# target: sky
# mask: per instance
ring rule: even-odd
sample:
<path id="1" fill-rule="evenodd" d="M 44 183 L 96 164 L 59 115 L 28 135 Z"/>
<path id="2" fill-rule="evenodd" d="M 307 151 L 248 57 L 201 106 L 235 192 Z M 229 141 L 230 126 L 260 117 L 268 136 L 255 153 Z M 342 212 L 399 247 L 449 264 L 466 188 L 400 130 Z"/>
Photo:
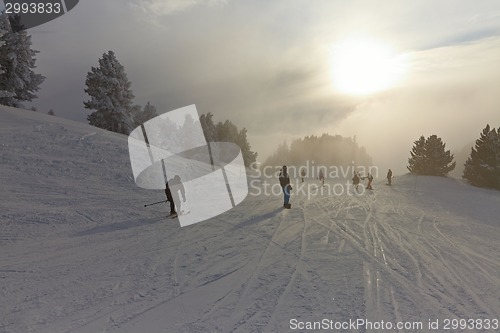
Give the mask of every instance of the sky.
<path id="1" fill-rule="evenodd" d="M 112 50 L 125 68 L 135 96 L 135 104 L 144 105 L 149 101 L 162 113 L 195 103 L 199 113 L 213 113 L 216 121 L 230 120 L 240 128 L 246 127 L 251 147 L 258 152 L 261 163 L 282 142 L 309 135 L 336 134 L 355 136 L 358 143 L 365 147 L 383 174 L 391 167 L 396 175 L 405 173 L 411 145 L 421 136 L 438 135 L 453 152 L 475 142 L 485 125 L 500 126 L 500 65 L 500 5 L 497 0 L 469 1 L 326 1 L 150 0 L 83 0 L 71 11 L 55 20 L 30 30 L 34 49 L 38 50 L 36 72 L 46 76 L 34 104 L 40 112 L 54 111 L 59 116 L 85 122 L 89 111 L 82 106 L 90 97 L 84 93 L 86 75 L 107 50 Z"/>

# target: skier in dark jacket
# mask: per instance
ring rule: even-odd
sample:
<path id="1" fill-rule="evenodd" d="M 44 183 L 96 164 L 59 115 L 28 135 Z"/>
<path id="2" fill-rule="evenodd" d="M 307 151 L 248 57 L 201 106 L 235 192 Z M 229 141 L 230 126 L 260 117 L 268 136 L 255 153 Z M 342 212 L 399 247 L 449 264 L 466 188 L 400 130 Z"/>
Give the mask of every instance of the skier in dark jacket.
<path id="1" fill-rule="evenodd" d="M 282 188 L 284 195 L 284 203 L 283 207 L 289 209 L 291 208 L 291 204 L 289 203 L 290 197 L 290 192 L 292 188 L 290 184 L 290 179 L 287 171 L 287 167 L 283 166 L 280 173 L 279 177 L 280 185 Z"/>
<path id="2" fill-rule="evenodd" d="M 370 190 L 372 190 L 373 189 L 371 185 L 371 184 L 373 180 L 373 177 L 369 172 L 367 178 L 368 179 L 368 183 L 366 188 Z"/>
<path id="3" fill-rule="evenodd" d="M 357 192 L 358 188 L 360 181 L 360 177 L 359 177 L 357 172 L 355 171 L 354 170 L 354 175 L 352 179 L 353 184 L 355 187 L 355 188 Z"/>
<path id="4" fill-rule="evenodd" d="M 175 208 L 175 205 L 170 188 L 168 182 L 166 184 L 165 192 L 167 200 L 170 204 L 170 216 L 174 216 L 177 215 Z"/>
<path id="5" fill-rule="evenodd" d="M 319 174 L 318 178 L 321 182 L 322 186 L 324 186 L 325 177 L 322 169 L 319 170 Z"/>
<path id="6" fill-rule="evenodd" d="M 393 179 L 392 171 L 393 170 L 389 169 L 387 175 L 388 185 L 392 185 L 392 177 Z"/>

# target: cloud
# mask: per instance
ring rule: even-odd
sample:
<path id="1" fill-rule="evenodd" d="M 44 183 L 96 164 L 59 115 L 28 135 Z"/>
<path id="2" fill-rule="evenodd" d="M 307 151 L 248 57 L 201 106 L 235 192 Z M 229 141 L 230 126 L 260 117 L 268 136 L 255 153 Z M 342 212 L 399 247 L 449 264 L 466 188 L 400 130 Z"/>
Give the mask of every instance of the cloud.
<path id="1" fill-rule="evenodd" d="M 358 134 L 358 141 L 367 147 L 368 152 L 374 157 L 374 162 L 387 168 L 391 167 L 398 173 L 406 172 L 407 159 L 413 142 L 421 135 L 427 136 L 435 134 L 441 137 L 447 145 L 447 149 L 458 150 L 477 139 L 481 130 L 488 123 L 496 127 L 500 125 L 500 101 L 497 96 L 500 85 L 500 69 L 497 65 L 497 60 L 500 53 L 500 36 L 457 45 L 416 52 L 410 55 L 412 59 L 411 70 L 405 84 L 392 91 L 372 97 L 357 105 L 356 110 L 335 128 L 347 135 Z"/>
<path id="2" fill-rule="evenodd" d="M 496 105 L 493 99 L 490 103 L 490 89 L 496 88 L 494 59 L 498 58 L 498 47 L 494 42 L 486 43 L 485 37 L 499 35 L 499 10 L 497 1 L 484 0 L 479 3 L 464 1 L 420 1 L 411 5 L 397 0 L 381 7 L 378 2 L 355 0 L 346 5 L 343 1 L 316 1 L 314 7 L 307 1 L 275 1 L 145 0 L 109 1 L 86 0 L 78 5 L 72 12 L 44 26 L 54 34 L 38 34 L 32 38 L 38 53 L 37 71 L 48 77 L 35 103 L 41 109 L 54 109 L 58 115 L 84 120 L 87 110 L 83 109 L 85 75 L 105 52 L 113 50 L 127 71 L 137 103 L 143 105 L 148 101 L 164 112 L 195 103 L 201 113 L 213 112 L 216 120 L 230 119 L 239 126 L 247 128 L 250 141 L 263 157 L 283 139 L 325 132 L 355 135 L 378 155 L 377 148 L 388 144 L 388 134 L 398 126 L 403 128 L 393 136 L 403 137 L 410 118 L 416 125 L 405 133 L 413 140 L 413 130 L 430 127 L 419 120 L 418 115 L 427 116 L 426 110 L 464 109 L 466 104 L 472 109 L 488 109 Z M 366 98 L 355 98 L 338 94 L 332 87 L 330 73 L 330 50 L 333 43 L 357 31 L 393 45 L 397 50 L 411 56 L 411 74 L 399 89 Z M 390 119 L 399 119 L 399 124 L 393 125 Z M 379 137 L 371 138 L 372 133 L 381 133 Z M 463 114 L 468 120 L 473 115 Z"/>
<path id="3" fill-rule="evenodd" d="M 141 13 L 150 17 L 157 17 L 166 16 L 185 11 L 193 7 L 201 5 L 212 6 L 216 6 L 225 4 L 228 1 L 224 0 L 137 0 L 129 0 L 130 5 L 135 9 L 140 11 Z"/>

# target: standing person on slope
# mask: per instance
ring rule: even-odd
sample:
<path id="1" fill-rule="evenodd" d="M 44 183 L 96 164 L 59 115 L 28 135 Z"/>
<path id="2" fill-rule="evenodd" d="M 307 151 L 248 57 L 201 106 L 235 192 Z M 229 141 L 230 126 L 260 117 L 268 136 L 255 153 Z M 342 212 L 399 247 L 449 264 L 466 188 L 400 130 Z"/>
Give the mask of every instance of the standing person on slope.
<path id="1" fill-rule="evenodd" d="M 366 188 L 370 190 L 373 190 L 372 186 L 371 185 L 371 184 L 373 180 L 373 177 L 369 172 L 367 178 L 368 179 L 368 183 Z"/>
<path id="2" fill-rule="evenodd" d="M 170 204 L 170 217 L 174 217 L 178 215 L 177 209 L 180 213 L 181 206 L 181 202 L 179 194 L 182 196 L 183 202 L 186 202 L 185 191 L 183 184 L 182 185 L 180 176 L 176 175 L 175 177 L 169 180 L 166 184 L 165 195 L 166 193 L 167 200 Z M 173 195 L 169 185 L 169 183 L 175 189 Z"/>
<path id="3" fill-rule="evenodd" d="M 180 175 L 176 175 L 175 177 L 169 180 L 169 184 L 175 189 L 172 195 L 176 209 L 176 212 L 179 214 L 187 213 L 188 212 L 184 210 L 186 209 L 181 209 L 181 195 L 182 197 L 182 202 L 186 203 L 185 189 L 181 181 Z"/>
<path id="4" fill-rule="evenodd" d="M 307 170 L 303 169 L 301 171 L 301 177 L 302 183 L 304 182 L 304 178 L 306 175 L 306 171 Z"/>
<path id="5" fill-rule="evenodd" d="M 352 179 L 353 184 L 356 190 L 356 192 L 358 191 L 358 187 L 360 182 L 360 177 L 359 177 L 357 172 L 355 171 L 354 170 L 354 175 Z"/>
<path id="6" fill-rule="evenodd" d="M 177 214 L 175 208 L 175 206 L 171 191 L 169 187 L 169 185 L 167 181 L 166 184 L 165 192 L 167 200 L 170 204 L 170 217 L 175 217 Z"/>
<path id="7" fill-rule="evenodd" d="M 280 187 L 281 185 L 284 195 L 284 203 L 283 207 L 287 209 L 291 209 L 291 204 L 289 203 L 290 197 L 290 192 L 292 188 L 290 184 L 290 179 L 287 171 L 287 167 L 284 165 L 281 170 L 279 177 Z"/>
<path id="8" fill-rule="evenodd" d="M 321 182 L 323 187 L 324 185 L 324 183 L 325 177 L 322 169 L 319 170 L 319 176 L 318 178 Z"/>
<path id="9" fill-rule="evenodd" d="M 392 185 L 392 177 L 393 179 L 392 171 L 393 170 L 389 169 L 387 175 L 388 185 Z"/>

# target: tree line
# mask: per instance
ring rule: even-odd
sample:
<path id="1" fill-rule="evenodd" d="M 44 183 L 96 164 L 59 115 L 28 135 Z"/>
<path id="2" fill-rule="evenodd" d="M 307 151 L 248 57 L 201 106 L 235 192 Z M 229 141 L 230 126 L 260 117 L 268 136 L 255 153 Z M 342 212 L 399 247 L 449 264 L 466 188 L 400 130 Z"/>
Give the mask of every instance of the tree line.
<path id="1" fill-rule="evenodd" d="M 371 165 L 372 160 L 364 147 L 358 146 L 355 138 L 348 138 L 337 135 L 324 134 L 320 136 L 308 136 L 294 140 L 289 146 L 285 141 L 266 159 L 261 167 L 286 164 L 291 165 L 303 165 L 307 160 L 314 161 L 316 165 L 353 165 L 358 166 Z M 465 168 L 462 177 L 470 184 L 475 186 L 500 190 L 500 126 L 497 130 L 488 124 L 480 134 L 465 164 Z M 446 150 L 446 146 L 442 139 L 436 135 L 431 135 L 426 138 L 422 135 L 415 141 L 410 153 L 407 169 L 411 174 L 433 176 L 447 176 L 456 166 L 453 155 L 450 150 Z"/>
<path id="2" fill-rule="evenodd" d="M 276 151 L 269 157 L 264 162 L 262 166 L 275 166 L 284 164 L 293 165 L 302 165 L 307 161 L 314 161 L 315 164 L 321 166 L 333 165 L 356 166 L 368 166 L 372 164 L 372 159 L 364 147 L 360 147 L 356 141 L 356 138 L 346 137 L 324 133 L 320 136 L 313 135 L 293 140 L 289 146 L 285 141 L 279 145 Z"/>
<path id="3" fill-rule="evenodd" d="M 124 67 L 118 60 L 113 51 L 107 51 L 98 61 L 99 65 L 91 68 L 86 77 L 84 90 L 91 98 L 83 103 L 85 108 L 91 111 L 87 118 L 89 124 L 107 130 L 123 134 L 129 134 L 133 129 L 158 115 L 156 107 L 149 102 L 143 107 L 133 103 L 134 95 Z M 21 24 L 19 17 L 13 16 L 9 17 L 1 12 L 0 17 L 0 104 L 25 109 L 24 102 L 30 102 L 37 97 L 36 93 L 45 79 L 43 75 L 34 73 L 37 51 L 32 49 L 31 36 L 23 29 L 18 29 Z M 232 142 L 240 146 L 246 166 L 256 161 L 257 153 L 252 151 L 247 138 L 247 129 L 239 129 L 229 120 L 215 124 L 211 112 L 199 118 L 206 137 L 207 141 L 223 141 Z M 55 115 L 54 110 L 50 109 L 48 115 Z M 38 111 L 36 107 L 32 106 L 31 111 Z"/>
<path id="4" fill-rule="evenodd" d="M 128 79 L 124 68 L 117 59 L 113 51 L 108 51 L 99 60 L 99 66 L 91 68 L 87 75 L 85 92 L 90 96 L 90 100 L 84 103 L 85 108 L 94 110 L 87 118 L 91 125 L 123 134 L 127 134 L 136 127 L 157 116 L 156 108 L 149 103 L 142 110 L 140 106 L 133 104 L 134 95 L 131 89 L 131 83 Z M 231 142 L 240 146 L 246 166 L 250 166 L 257 159 L 257 153 L 252 151 L 248 141 L 246 128 L 239 130 L 235 124 L 228 120 L 215 124 L 211 113 L 201 115 L 199 120 L 207 142 L 216 142 L 220 141 Z"/>

